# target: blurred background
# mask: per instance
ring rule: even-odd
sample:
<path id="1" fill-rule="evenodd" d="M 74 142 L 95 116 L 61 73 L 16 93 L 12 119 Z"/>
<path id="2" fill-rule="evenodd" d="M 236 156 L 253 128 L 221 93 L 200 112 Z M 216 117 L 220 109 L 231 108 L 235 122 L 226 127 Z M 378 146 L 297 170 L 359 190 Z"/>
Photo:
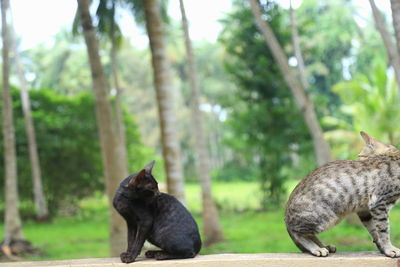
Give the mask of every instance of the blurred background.
<path id="1" fill-rule="evenodd" d="M 384 142 L 396 145 L 400 142 L 400 1 L 320 0 L 265 1 L 249 0 L 198 1 L 192 0 L 81 0 L 75 1 L 29 0 L 2 0 L 2 108 L 0 152 L 4 159 L 0 163 L 0 232 L 2 261 L 26 259 L 37 260 L 117 256 L 125 249 L 125 223 L 109 204 L 120 181 L 131 173 L 138 171 L 151 161 L 157 160 L 153 171 L 162 191 L 175 195 L 191 211 L 199 225 L 205 245 L 200 254 L 222 253 L 297 252 L 283 225 L 283 209 L 288 196 L 300 179 L 322 164 L 335 159 L 356 159 L 363 146 L 359 131 L 364 131 Z M 320 236 L 326 243 L 335 244 L 339 251 L 377 250 L 368 234 L 356 218 L 349 217 L 338 226 Z M 393 244 L 400 244 L 400 228 L 393 225 L 392 233 Z M 400 222 L 400 209 L 395 207 L 391 213 L 391 222 Z"/>

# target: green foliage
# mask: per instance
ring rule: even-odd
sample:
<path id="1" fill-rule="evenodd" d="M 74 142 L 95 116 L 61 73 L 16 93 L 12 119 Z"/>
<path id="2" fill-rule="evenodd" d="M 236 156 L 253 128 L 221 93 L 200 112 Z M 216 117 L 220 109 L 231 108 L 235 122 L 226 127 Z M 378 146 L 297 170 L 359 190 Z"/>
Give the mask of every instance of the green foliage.
<path id="1" fill-rule="evenodd" d="M 383 63 L 379 62 L 372 69 L 370 73 L 370 77 L 360 74 L 356 76 L 351 80 L 337 84 L 333 89 L 341 98 L 344 104 L 341 108 L 347 113 L 352 116 L 354 129 L 357 131 L 361 130 L 365 131 L 378 138 L 392 143 L 400 137 L 398 134 L 400 127 L 400 111 L 399 91 L 395 80 L 393 76 L 387 73 L 386 67 Z"/>
<path id="2" fill-rule="evenodd" d="M 375 23 L 373 19 L 366 20 L 367 25 L 362 28 L 358 28 L 357 35 L 358 38 L 355 38 L 353 48 L 354 59 L 354 63 L 350 66 L 350 70 L 352 74 L 357 75 L 358 73 L 366 75 L 370 75 L 371 71 L 371 63 L 377 60 L 385 60 L 385 62 L 388 62 L 387 57 L 387 53 L 382 41 L 382 39 L 379 33 L 375 27 Z"/>
<path id="3" fill-rule="evenodd" d="M 131 10 L 136 23 L 144 27 L 145 23 L 145 13 L 143 1 L 146 1 L 144 0 L 118 0 L 122 3 L 123 3 Z M 169 17 L 167 11 L 167 9 L 168 1 L 161 1 L 159 2 L 160 6 L 160 12 L 163 22 L 167 24 L 169 23 Z"/>
<path id="4" fill-rule="evenodd" d="M 119 26 L 116 21 L 116 0 L 100 0 L 96 11 L 96 15 L 98 20 L 97 29 L 102 36 L 107 36 L 110 41 L 115 43 L 117 48 L 121 47 L 123 37 Z"/>
<path id="5" fill-rule="evenodd" d="M 342 80 L 344 74 L 350 75 L 348 66 L 352 61 L 353 42 L 357 36 L 357 25 L 354 20 L 354 7 L 352 2 L 347 0 L 332 1 L 326 0 L 305 0 L 296 11 L 302 52 L 310 85 L 310 93 L 313 94 L 315 105 L 319 114 L 337 114 L 337 108 L 340 104 L 338 97 L 331 90 L 332 86 Z"/>
<path id="6" fill-rule="evenodd" d="M 217 181 L 231 182 L 234 181 L 254 181 L 258 180 L 259 174 L 257 171 L 258 170 L 257 166 L 244 164 L 240 164 L 240 162 L 232 161 L 227 161 L 223 166 L 223 167 L 215 171 L 214 175 L 213 173 L 213 178 Z"/>
<path id="7" fill-rule="evenodd" d="M 199 43 L 195 43 L 195 48 L 196 60 L 201 91 L 205 99 L 212 105 L 220 105 L 224 103 L 226 96 L 233 93 L 234 89 L 234 85 L 224 68 L 224 64 L 223 64 L 225 53 L 224 48 L 221 43 L 197 42 Z M 210 60 L 211 57 L 214 60 Z"/>
<path id="8" fill-rule="evenodd" d="M 26 72 L 30 74 L 32 86 L 36 88 L 51 88 L 58 93 L 70 95 L 77 94 L 83 91 L 90 91 L 91 85 L 91 75 L 88 61 L 86 48 L 81 38 L 73 38 L 70 33 L 64 30 L 59 33 L 55 36 L 54 44 L 49 46 L 45 45 L 39 45 L 28 51 L 24 56 L 24 65 Z"/>
<path id="9" fill-rule="evenodd" d="M 264 195 L 263 201 L 264 205 L 280 203 L 281 199 L 285 192 L 284 181 L 289 178 L 288 172 L 283 172 L 285 165 L 297 169 L 292 159 L 294 155 L 299 156 L 301 161 L 310 156 L 311 144 L 303 119 L 265 42 L 255 25 L 253 16 L 247 4 L 241 1 L 236 1 L 233 10 L 222 22 L 224 26 L 220 39 L 225 48 L 227 54 L 225 60 L 226 68 L 237 88 L 234 93 L 225 96 L 224 107 L 229 111 L 227 125 L 232 131 L 232 136 L 225 136 L 225 141 L 235 152 L 232 164 L 239 166 L 256 166 L 256 171 L 247 174 L 258 173 Z M 290 40 L 287 30 L 282 24 L 282 10 L 272 2 L 268 1 L 262 7 L 269 22 L 282 46 L 288 44 Z M 309 167 L 301 166 L 307 170 Z"/>
<path id="10" fill-rule="evenodd" d="M 65 205 L 71 205 L 79 199 L 93 194 L 97 191 L 104 189 L 102 165 L 93 97 L 86 92 L 73 97 L 56 94 L 49 90 L 30 90 L 33 119 L 35 126 L 45 193 L 51 212 L 55 212 L 58 207 Z M 32 197 L 32 184 L 31 173 L 25 128 L 25 122 L 23 118 L 20 99 L 18 90 L 13 90 L 15 130 L 16 129 L 18 172 L 20 198 L 25 203 L 31 203 Z M 140 143 L 138 131 L 132 118 L 127 118 L 127 131 L 129 135 L 128 142 L 130 157 L 136 160 L 134 167 L 138 168 L 144 163 L 146 151 Z M 3 181 L 0 181 L 1 192 L 4 192 Z M 0 166 L 0 172 L 4 172 L 2 160 Z M 27 208 L 32 208 L 32 205 L 26 204 Z M 1 139 L 0 144 L 3 149 Z M 0 179 L 4 180 L 3 175 Z"/>
<path id="11" fill-rule="evenodd" d="M 221 214 L 228 214 L 238 212 L 261 210 L 262 208 L 260 201 L 262 194 L 258 182 L 246 182 L 240 181 L 228 182 L 214 181 L 212 188 L 213 197 Z M 202 210 L 200 184 L 190 183 L 185 185 L 185 192 L 188 206 L 191 212 L 197 216 L 201 216 Z"/>
<path id="12" fill-rule="evenodd" d="M 224 128 L 223 122 L 225 113 L 221 105 L 227 95 L 233 93 L 233 84 L 224 70 L 222 61 L 223 55 L 223 49 L 221 44 L 202 41 L 198 42 L 193 42 L 197 68 L 198 86 L 200 91 L 200 109 L 202 113 L 204 134 L 208 140 L 208 145 L 209 157 L 211 164 L 211 169 L 220 168 L 223 164 L 225 155 L 229 147 L 221 142 L 223 134 L 230 129 Z M 196 166 L 196 156 L 193 149 L 195 143 L 192 122 L 191 106 L 192 90 L 190 85 L 187 62 L 182 35 L 182 30 L 180 22 L 179 24 L 170 24 L 170 28 L 168 36 L 168 53 L 172 69 L 176 77 L 173 83 L 176 87 L 180 88 L 180 92 L 175 94 L 176 104 L 178 111 L 178 118 L 180 139 L 185 180 L 191 182 L 198 181 Z M 222 170 L 217 172 L 222 174 Z"/>

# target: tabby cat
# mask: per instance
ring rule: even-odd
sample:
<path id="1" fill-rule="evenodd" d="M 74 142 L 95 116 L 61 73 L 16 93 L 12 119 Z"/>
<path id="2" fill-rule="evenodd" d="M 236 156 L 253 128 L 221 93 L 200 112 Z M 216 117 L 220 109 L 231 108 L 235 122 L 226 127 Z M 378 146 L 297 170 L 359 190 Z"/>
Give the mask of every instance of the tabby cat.
<path id="1" fill-rule="evenodd" d="M 391 208 L 400 197 L 400 150 L 393 146 L 384 144 L 363 132 L 360 132 L 366 144 L 359 156 L 359 160 L 339 160 L 328 163 L 315 170 L 301 181 L 292 192 L 286 206 L 285 221 L 289 235 L 301 251 L 311 253 L 312 255 L 325 257 L 337 250 L 333 245 L 326 246 L 318 239 L 316 235 L 332 227 L 342 220 L 345 215 L 356 212 L 363 224 L 367 229 L 380 252 L 390 257 L 400 257 L 400 249 L 393 246 L 390 240 L 388 214 Z"/>

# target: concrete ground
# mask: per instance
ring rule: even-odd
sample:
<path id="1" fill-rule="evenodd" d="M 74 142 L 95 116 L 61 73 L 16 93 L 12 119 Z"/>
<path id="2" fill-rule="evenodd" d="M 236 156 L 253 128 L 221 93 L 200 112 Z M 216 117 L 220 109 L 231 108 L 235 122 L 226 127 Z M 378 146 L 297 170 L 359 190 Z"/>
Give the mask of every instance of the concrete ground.
<path id="1" fill-rule="evenodd" d="M 290 266 L 303 267 L 362 267 L 366 266 L 377 267 L 396 267 L 400 266 L 399 260 L 386 257 L 376 252 L 339 252 L 324 258 L 320 258 L 301 253 L 270 253 L 248 254 L 228 254 L 200 255 L 192 259 L 157 261 L 148 259 L 138 258 L 136 262 L 129 264 L 129 266 L 147 267 L 148 266 L 173 267 L 255 267 L 267 266 L 276 267 L 286 267 Z M 62 260 L 58 261 L 41 261 L 0 263 L 0 267 L 47 267 L 51 266 L 64 267 L 122 267 L 128 264 L 121 263 L 119 258 L 95 258 L 91 259 Z"/>

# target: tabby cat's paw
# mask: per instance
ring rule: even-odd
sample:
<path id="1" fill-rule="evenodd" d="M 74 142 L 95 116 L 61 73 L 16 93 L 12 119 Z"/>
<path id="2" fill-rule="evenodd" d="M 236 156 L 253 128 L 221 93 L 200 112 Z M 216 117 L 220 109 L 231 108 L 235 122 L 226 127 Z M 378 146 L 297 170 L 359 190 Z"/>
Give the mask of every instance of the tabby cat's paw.
<path id="1" fill-rule="evenodd" d="M 329 252 L 327 248 L 320 248 L 310 251 L 312 255 L 313 254 L 314 256 L 321 257 L 327 257 L 329 254 Z"/>
<path id="2" fill-rule="evenodd" d="M 393 258 L 395 258 L 400 257 L 400 249 L 395 247 L 391 247 L 391 248 L 386 249 L 382 252 L 387 256 Z"/>
<path id="3" fill-rule="evenodd" d="M 326 248 L 329 252 L 330 253 L 335 253 L 336 251 L 336 247 L 333 245 L 327 245 Z"/>
<path id="4" fill-rule="evenodd" d="M 134 262 L 136 257 L 134 257 L 131 253 L 125 252 L 124 252 L 120 254 L 120 258 L 123 263 L 129 263 Z"/>

